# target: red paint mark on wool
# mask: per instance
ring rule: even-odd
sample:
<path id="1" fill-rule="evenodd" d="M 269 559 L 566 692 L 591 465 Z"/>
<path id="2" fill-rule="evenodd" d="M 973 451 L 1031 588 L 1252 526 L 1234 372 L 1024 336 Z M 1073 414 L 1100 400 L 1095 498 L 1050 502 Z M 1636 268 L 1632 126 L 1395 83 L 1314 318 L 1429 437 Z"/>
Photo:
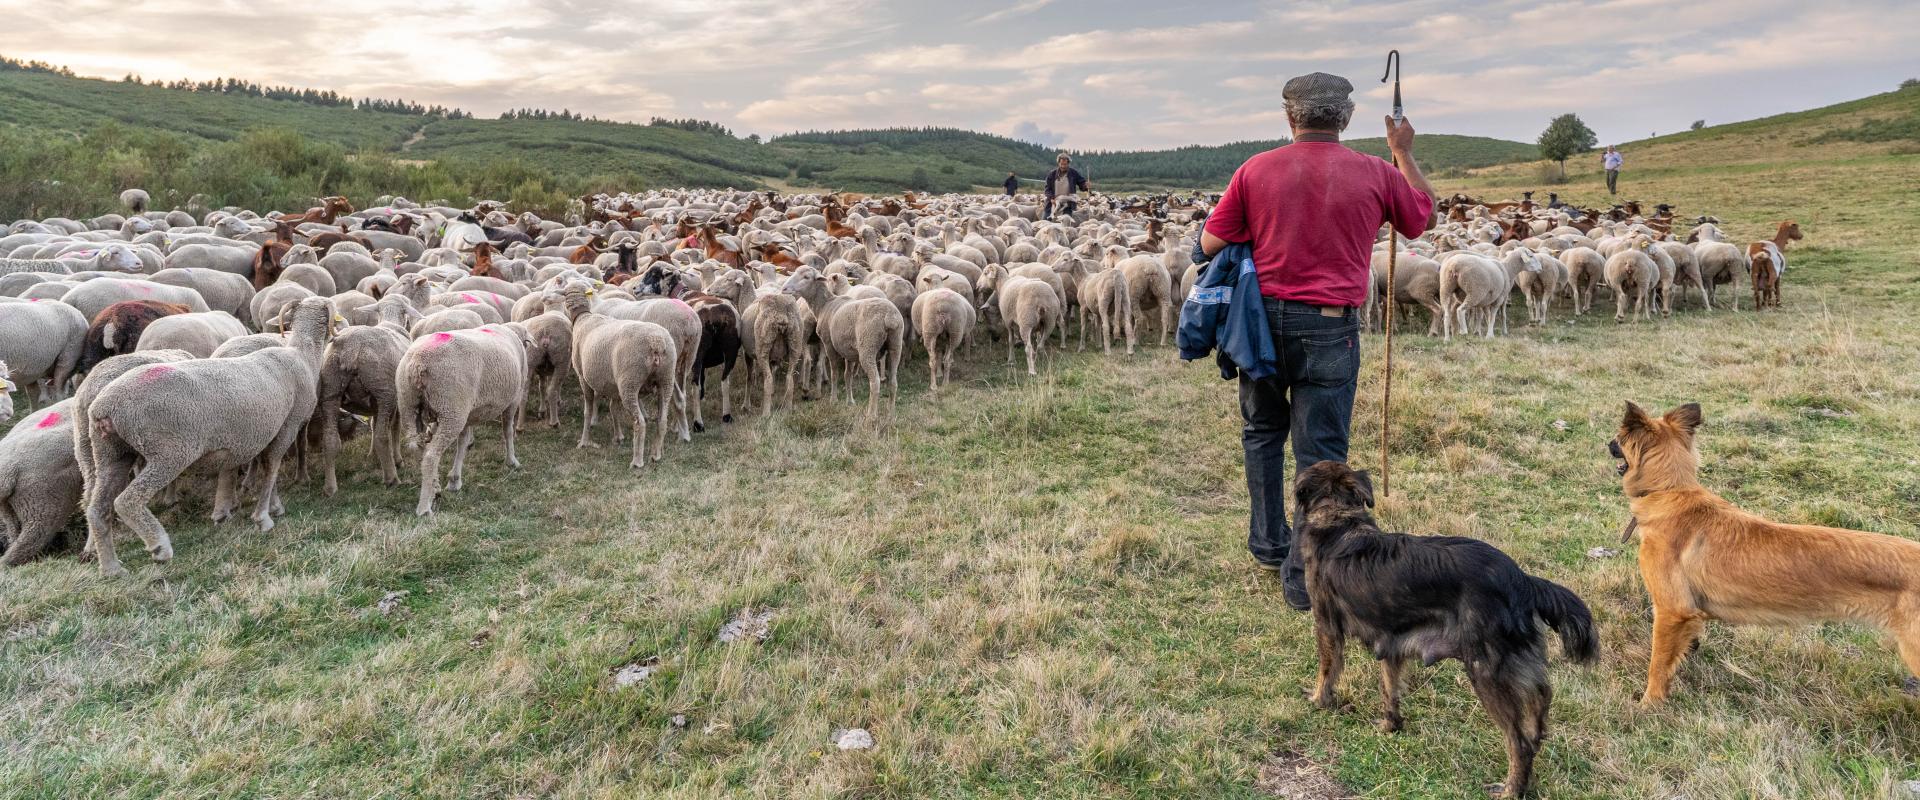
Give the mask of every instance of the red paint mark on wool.
<path id="1" fill-rule="evenodd" d="M 50 412 L 44 416 L 36 426 L 37 429 L 44 429 L 52 427 L 59 424 L 63 418 L 61 414 L 57 412 Z"/>
<path id="2" fill-rule="evenodd" d="M 151 384 L 161 379 L 166 375 L 175 371 L 173 366 L 161 364 L 151 366 L 144 370 L 138 380 L 139 384 Z"/>

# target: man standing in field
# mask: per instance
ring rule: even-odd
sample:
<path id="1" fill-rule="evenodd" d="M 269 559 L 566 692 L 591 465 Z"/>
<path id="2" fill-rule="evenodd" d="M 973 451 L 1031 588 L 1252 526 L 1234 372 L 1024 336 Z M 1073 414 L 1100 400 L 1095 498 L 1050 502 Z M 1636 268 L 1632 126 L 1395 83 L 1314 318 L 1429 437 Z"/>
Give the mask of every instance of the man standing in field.
<path id="1" fill-rule="evenodd" d="M 1250 242 L 1277 356 L 1278 374 L 1255 382 L 1241 376 L 1239 388 L 1247 478 L 1251 502 L 1248 547 L 1257 563 L 1281 575 L 1288 605 L 1305 611 L 1309 604 L 1299 552 L 1292 546 L 1287 511 L 1286 439 L 1292 435 L 1295 468 L 1302 469 L 1323 460 L 1346 461 L 1360 359 L 1358 307 L 1367 299 L 1372 248 L 1381 223 L 1388 223 L 1403 236 L 1415 237 L 1431 227 L 1434 219 L 1433 191 L 1413 157 L 1414 130 L 1408 121 L 1388 122 L 1388 144 L 1398 166 L 1344 147 L 1338 139 L 1354 112 L 1349 80 L 1317 72 L 1287 81 L 1283 101 L 1293 134 L 1293 143 L 1252 157 L 1238 169 L 1202 231 L 1201 249 L 1210 257 L 1232 242 Z"/>
<path id="2" fill-rule="evenodd" d="M 1007 197 L 1015 197 L 1018 187 L 1018 180 L 1016 172 L 1009 172 L 1009 173 L 1003 184 L 1005 191 Z"/>
<path id="3" fill-rule="evenodd" d="M 1603 167 L 1605 171 L 1607 189 L 1610 195 L 1616 194 L 1618 175 L 1624 160 L 1622 154 L 1613 146 L 1608 146 L 1603 155 Z"/>
<path id="4" fill-rule="evenodd" d="M 1052 218 L 1057 202 L 1063 213 L 1072 213 L 1078 206 L 1074 198 L 1077 192 L 1083 190 L 1090 191 L 1089 182 L 1076 170 L 1071 167 L 1071 158 L 1063 152 L 1058 156 L 1056 169 L 1048 174 L 1045 183 L 1046 208 L 1043 217 Z"/>

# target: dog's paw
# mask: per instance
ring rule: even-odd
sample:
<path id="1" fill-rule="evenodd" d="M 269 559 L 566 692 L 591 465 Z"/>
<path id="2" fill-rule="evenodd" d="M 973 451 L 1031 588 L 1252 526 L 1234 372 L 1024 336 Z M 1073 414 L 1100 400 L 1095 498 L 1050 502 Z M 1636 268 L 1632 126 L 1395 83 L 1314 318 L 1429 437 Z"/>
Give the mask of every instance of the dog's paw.
<path id="1" fill-rule="evenodd" d="M 1510 792 L 1503 783 L 1493 783 L 1485 786 L 1484 789 L 1489 797 L 1501 800 L 1507 800 L 1520 796 L 1516 793 Z"/>
<path id="2" fill-rule="evenodd" d="M 1378 730 L 1382 733 L 1387 734 L 1397 733 L 1403 729 L 1404 725 L 1402 718 L 1388 717 L 1377 721 Z"/>

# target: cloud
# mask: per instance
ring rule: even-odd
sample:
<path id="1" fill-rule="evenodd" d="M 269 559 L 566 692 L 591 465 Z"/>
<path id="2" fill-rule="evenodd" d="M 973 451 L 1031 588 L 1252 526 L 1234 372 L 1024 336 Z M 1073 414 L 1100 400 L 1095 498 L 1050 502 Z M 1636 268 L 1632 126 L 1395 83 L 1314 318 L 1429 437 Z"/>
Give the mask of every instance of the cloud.
<path id="1" fill-rule="evenodd" d="M 1054 0 L 1023 0 L 1013 5 L 988 13 L 973 20 L 972 24 L 986 24 L 1014 17 L 1027 15 L 1053 4 Z"/>
<path id="2" fill-rule="evenodd" d="M 0 0 L 9 35 L 0 51 L 115 79 L 131 71 L 158 80 L 225 77 L 462 107 L 484 117 L 514 107 L 564 108 L 609 119 L 639 121 L 655 116 L 711 118 L 744 134 L 833 127 L 953 125 L 1090 148 L 1138 148 L 1270 138 L 1287 133 L 1277 98 L 1287 76 L 1318 70 L 1345 75 L 1357 86 L 1354 136 L 1378 135 L 1391 89 L 1375 82 L 1389 42 L 1404 51 L 1407 112 L 1423 130 L 1531 140 L 1551 115 L 1573 110 L 1608 140 L 1679 128 L 1694 119 L 1736 120 L 1857 98 L 1920 71 L 1920 4 L 1909 0 L 1860 0 L 1819 6 L 1788 0 L 1487 0 L 1467 11 L 1454 0 L 1242 0 L 1196 6 L 1141 0 L 1070 4 L 1049 0 L 994 0 L 983 5 L 922 0 L 410 0 L 332 0 L 323 4 L 189 0 L 144 0 L 135 15 L 119 0 Z"/>
<path id="3" fill-rule="evenodd" d="M 1060 133 L 1040 128 L 1037 124 L 1031 121 L 1021 121 L 1014 126 L 1010 134 L 1012 138 L 1041 145 L 1050 148 L 1059 148 L 1066 140 L 1066 136 Z"/>

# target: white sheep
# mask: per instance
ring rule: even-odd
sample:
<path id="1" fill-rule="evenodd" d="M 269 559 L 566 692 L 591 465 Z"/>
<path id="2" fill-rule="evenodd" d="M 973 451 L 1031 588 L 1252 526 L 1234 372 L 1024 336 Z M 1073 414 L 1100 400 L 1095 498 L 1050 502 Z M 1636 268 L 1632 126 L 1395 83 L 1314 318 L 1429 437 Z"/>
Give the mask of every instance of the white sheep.
<path id="1" fill-rule="evenodd" d="M 420 466 L 420 492 L 415 514 L 422 516 L 432 513 L 440 487 L 440 462 L 448 449 L 455 449 L 445 490 L 458 491 L 462 486 L 465 457 L 474 437 L 473 425 L 484 420 L 498 419 L 503 427 L 507 465 L 519 468 L 514 437 L 525 397 L 527 340 L 520 326 L 511 324 L 430 334 L 412 342 L 398 366 L 396 379 L 400 420 L 411 425 L 410 442 L 417 444 L 425 437 Z M 430 439 L 425 432 L 430 419 L 435 427 Z"/>
<path id="2" fill-rule="evenodd" d="M 39 402 L 44 403 L 65 395 L 66 385 L 77 369 L 88 327 L 88 320 L 81 312 L 66 304 L 53 301 L 8 303 L 0 313 L 0 361 L 10 365 L 12 381 L 24 395 L 24 387 L 40 385 Z"/>
<path id="3" fill-rule="evenodd" d="M 1660 268 L 1645 250 L 1651 243 L 1643 241 L 1643 245 L 1620 250 L 1608 258 L 1605 264 L 1606 281 L 1616 295 L 1616 322 L 1626 322 L 1629 300 L 1633 303 L 1633 312 L 1644 319 L 1650 319 L 1649 298 L 1660 277 Z"/>
<path id="4" fill-rule="evenodd" d="M 1441 264 L 1439 289 L 1442 308 L 1442 337 L 1449 339 L 1456 328 L 1466 335 L 1480 328 L 1479 320 L 1485 320 L 1484 337 L 1493 338 L 1498 318 L 1504 311 L 1512 290 L 1508 274 L 1500 263 L 1474 252 L 1459 252 L 1449 256 Z"/>
<path id="5" fill-rule="evenodd" d="M 148 508 L 151 499 L 193 465 L 220 471 L 214 506 L 216 522 L 231 513 L 238 470 L 258 460 L 263 470 L 253 519 L 264 532 L 274 527 L 271 511 L 283 456 L 314 412 L 321 356 L 332 328 L 332 312 L 324 299 L 310 298 L 295 308 L 289 347 L 268 347 L 243 357 L 152 364 L 119 376 L 92 400 L 83 423 L 92 439 L 95 488 L 88 511 L 90 531 L 108 532 L 110 514 L 141 537 L 156 564 L 170 561 L 173 547 L 164 527 Z M 100 535 L 91 542 L 103 575 L 124 574 L 110 535 Z M 144 462 L 135 476 L 135 463 Z"/>
<path id="6" fill-rule="evenodd" d="M 920 340 L 927 352 L 930 372 L 929 389 L 938 392 L 943 371 L 950 383 L 954 354 L 959 345 L 968 339 L 975 325 L 976 313 L 971 304 L 959 293 L 943 287 L 937 287 L 916 297 L 911 308 L 913 324 Z"/>
<path id="7" fill-rule="evenodd" d="M 593 312 L 584 292 L 574 287 L 564 293 L 548 290 L 550 297 L 556 295 L 572 325 L 572 366 L 582 396 L 582 428 L 577 448 L 592 447 L 590 432 L 597 421 L 599 397 L 605 396 L 610 401 L 611 441 L 617 444 L 621 439 L 622 412 L 631 423 L 633 438 L 630 467 L 643 469 L 648 462 L 646 413 L 639 397 L 650 390 L 659 399 L 659 414 L 650 459 L 661 461 L 672 402 L 679 391 L 679 357 L 674 336 L 662 326 L 651 322 L 619 319 Z"/>
<path id="8" fill-rule="evenodd" d="M 74 400 L 64 400 L 25 418 L 0 439 L 0 545 L 5 547 L 0 566 L 18 566 L 38 556 L 66 525 L 76 509 L 84 488 L 72 445 Z M 0 384 L 4 384 L 4 365 L 0 363 Z M 0 391 L 0 402 L 4 402 L 4 391 Z"/>
<path id="9" fill-rule="evenodd" d="M 173 349 L 186 351 L 198 358 L 209 358 L 221 345 L 230 340 L 248 335 L 248 330 L 240 321 L 224 311 L 211 311 L 169 315 L 158 318 L 146 325 L 133 351 Z"/>

